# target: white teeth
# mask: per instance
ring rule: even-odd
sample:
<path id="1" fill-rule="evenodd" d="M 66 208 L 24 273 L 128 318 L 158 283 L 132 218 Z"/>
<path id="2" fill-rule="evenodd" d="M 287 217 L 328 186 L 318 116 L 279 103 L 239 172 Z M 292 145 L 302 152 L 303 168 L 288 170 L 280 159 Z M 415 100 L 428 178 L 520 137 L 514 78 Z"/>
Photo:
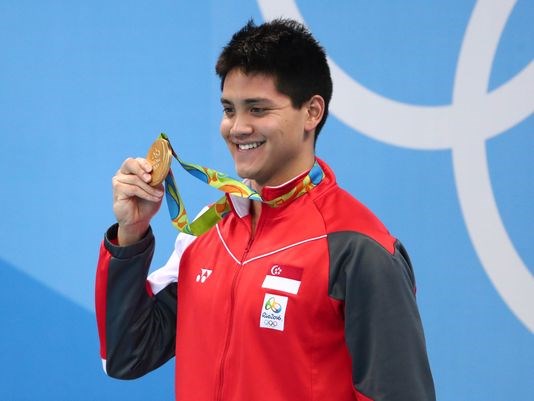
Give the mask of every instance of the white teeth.
<path id="1" fill-rule="evenodd" d="M 247 150 L 254 149 L 258 147 L 263 144 L 260 142 L 255 142 L 257 143 L 243 144 L 238 144 L 238 148 L 241 150 Z"/>

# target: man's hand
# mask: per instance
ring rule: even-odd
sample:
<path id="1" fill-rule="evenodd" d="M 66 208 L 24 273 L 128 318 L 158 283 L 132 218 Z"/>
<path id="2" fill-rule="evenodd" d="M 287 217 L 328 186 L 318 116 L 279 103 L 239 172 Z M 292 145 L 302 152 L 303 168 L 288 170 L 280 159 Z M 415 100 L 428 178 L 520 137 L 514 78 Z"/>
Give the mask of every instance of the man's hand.
<path id="1" fill-rule="evenodd" d="M 156 187 L 150 186 L 152 166 L 145 158 L 128 158 L 123 163 L 112 180 L 113 194 L 113 210 L 119 225 L 118 234 L 118 241 L 119 245 L 123 246 L 131 244 L 141 239 L 147 230 L 152 218 L 160 208 L 164 192 L 162 183 Z"/>

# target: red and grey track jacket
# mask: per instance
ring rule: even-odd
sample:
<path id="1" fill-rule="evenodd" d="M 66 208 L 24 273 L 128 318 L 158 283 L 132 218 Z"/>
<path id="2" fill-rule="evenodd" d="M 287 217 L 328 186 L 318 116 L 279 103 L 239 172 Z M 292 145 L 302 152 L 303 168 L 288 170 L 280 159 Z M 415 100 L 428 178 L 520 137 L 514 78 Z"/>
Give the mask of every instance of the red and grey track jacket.
<path id="1" fill-rule="evenodd" d="M 435 399 L 433 383 L 426 352 L 423 331 L 416 303 L 414 277 L 408 256 L 399 241 L 392 237 L 372 213 L 336 184 L 334 175 L 326 164 L 319 162 L 326 175 L 317 187 L 297 199 L 274 208 L 264 204 L 253 236 L 247 200 L 232 199 L 233 209 L 220 223 L 199 238 L 179 234 L 175 251 L 165 266 L 147 277 L 154 248 L 154 238 L 150 230 L 140 242 L 127 247 L 114 246 L 117 226 L 109 228 L 101 247 L 96 280 L 96 311 L 103 363 L 108 376 L 126 379 L 138 378 L 176 356 L 176 400 L 183 401 L 430 401 Z M 281 187 L 263 189 L 262 197 L 271 199 L 287 191 L 301 177 Z"/>

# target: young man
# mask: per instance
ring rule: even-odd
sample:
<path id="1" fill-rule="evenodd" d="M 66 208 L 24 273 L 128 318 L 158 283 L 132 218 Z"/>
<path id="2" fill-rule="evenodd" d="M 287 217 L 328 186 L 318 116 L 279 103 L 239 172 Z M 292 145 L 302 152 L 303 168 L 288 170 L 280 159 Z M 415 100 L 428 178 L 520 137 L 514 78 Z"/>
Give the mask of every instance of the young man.
<path id="1" fill-rule="evenodd" d="M 148 224 L 160 206 L 164 190 L 150 186 L 152 166 L 143 158 L 125 160 L 113 180 L 114 210 L 118 223 L 109 229 L 102 244 L 97 274 L 96 305 L 102 357 L 107 375 L 127 379 L 139 377 L 176 356 L 176 399 L 182 401 L 230 400 L 235 401 L 285 400 L 346 401 L 430 401 L 435 399 L 433 383 L 426 353 L 423 331 L 416 304 L 413 272 L 406 251 L 369 210 L 337 186 L 332 170 L 315 157 L 315 140 L 326 118 L 333 87 L 324 51 L 306 29 L 294 21 L 278 20 L 257 26 L 251 23 L 235 34 L 218 59 L 216 70 L 221 79 L 223 115 L 220 130 L 235 162 L 236 172 L 263 197 L 264 203 L 227 195 L 232 210 L 200 238 L 179 233 L 174 252 L 165 266 L 147 277 L 155 240 Z"/>

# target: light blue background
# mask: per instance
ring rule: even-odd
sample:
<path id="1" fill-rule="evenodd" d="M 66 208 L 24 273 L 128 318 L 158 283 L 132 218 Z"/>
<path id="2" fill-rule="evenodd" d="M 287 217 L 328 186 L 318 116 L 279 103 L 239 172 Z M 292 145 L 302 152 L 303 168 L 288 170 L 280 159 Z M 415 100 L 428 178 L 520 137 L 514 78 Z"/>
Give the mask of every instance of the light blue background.
<path id="1" fill-rule="evenodd" d="M 255 1 L 234 0 L 202 2 L 149 1 L 94 1 L 90 2 L 2 0 L 0 4 L 0 170 L 4 176 L 0 200 L 0 309 L 0 400 L 173 400 L 173 362 L 137 381 L 123 382 L 106 378 L 100 366 L 93 302 L 94 275 L 99 245 L 105 230 L 114 220 L 111 208 L 111 178 L 126 156 L 142 156 L 158 133 L 165 130 L 184 159 L 232 173 L 233 165 L 217 130 L 220 116 L 219 83 L 213 68 L 216 57 L 232 33 L 252 17 L 258 22 L 264 20 Z M 459 204 L 449 151 L 421 151 L 385 145 L 349 128 L 331 115 L 318 143 L 317 154 L 333 166 L 340 184 L 369 206 L 406 245 L 414 263 L 418 285 L 418 298 L 439 400 L 528 400 L 534 392 L 534 336 L 505 305 L 487 276 L 469 239 Z M 297 2 L 304 19 L 335 61 L 356 80 L 382 96 L 417 105 L 449 105 L 459 51 L 475 1 L 349 1 L 330 2 L 316 1 Z M 534 181 L 534 120 L 533 116 L 487 142 L 491 181 L 501 216 L 520 256 L 533 273 Z M 492 69 L 489 92 L 511 79 L 532 60 L 534 45 L 534 2 L 519 0 L 501 38 Z M 220 195 L 176 170 L 181 191 L 192 213 Z M 153 225 L 158 240 L 154 264 L 161 265 L 171 252 L 175 234 L 163 206 Z"/>

